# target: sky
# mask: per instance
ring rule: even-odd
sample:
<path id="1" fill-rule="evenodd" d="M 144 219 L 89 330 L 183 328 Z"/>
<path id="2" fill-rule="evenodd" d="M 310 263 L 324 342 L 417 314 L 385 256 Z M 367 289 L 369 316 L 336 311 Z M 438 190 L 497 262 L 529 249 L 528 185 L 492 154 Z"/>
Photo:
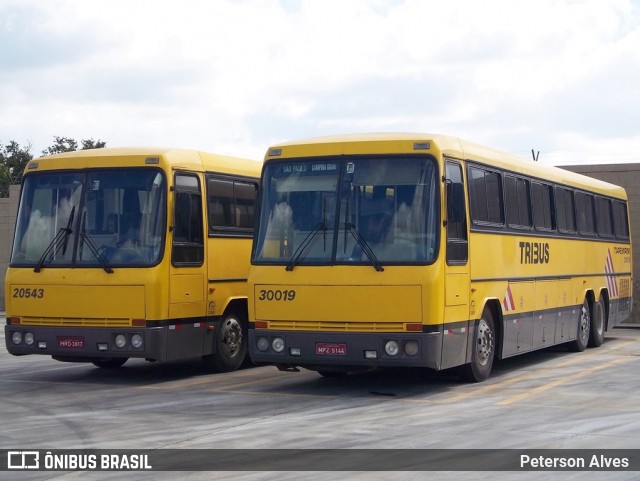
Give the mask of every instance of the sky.
<path id="1" fill-rule="evenodd" d="M 72 0 L 0 0 L 0 145 L 15 140 L 37 156 L 59 136 L 107 141 L 107 147 L 140 146 L 190 148 L 260 160 L 270 145 L 289 140 L 337 134 L 369 132 L 420 132 L 452 135 L 530 158 L 532 149 L 540 152 L 539 161 L 553 165 L 640 162 L 640 0 Z"/>

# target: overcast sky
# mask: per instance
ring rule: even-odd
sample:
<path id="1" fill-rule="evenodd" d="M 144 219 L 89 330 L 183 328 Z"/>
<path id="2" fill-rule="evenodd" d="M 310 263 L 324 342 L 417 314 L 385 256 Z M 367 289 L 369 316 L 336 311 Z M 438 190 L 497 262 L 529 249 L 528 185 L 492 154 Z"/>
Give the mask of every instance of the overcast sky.
<path id="1" fill-rule="evenodd" d="M 111 146 L 145 146 L 184 147 L 260 159 L 270 144 L 295 139 L 342 133 L 407 131 L 451 134 L 530 158 L 532 148 L 540 151 L 540 161 L 556 165 L 576 163 L 640 162 L 640 0 L 307 0 L 0 0 L 0 142 L 31 143 L 36 156 L 58 136 L 101 139 Z"/>

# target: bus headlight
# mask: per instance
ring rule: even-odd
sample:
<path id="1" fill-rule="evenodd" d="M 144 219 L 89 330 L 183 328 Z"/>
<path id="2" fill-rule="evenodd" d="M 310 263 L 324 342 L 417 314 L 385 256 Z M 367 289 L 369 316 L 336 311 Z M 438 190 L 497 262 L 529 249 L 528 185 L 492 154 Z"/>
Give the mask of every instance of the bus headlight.
<path id="1" fill-rule="evenodd" d="M 34 341 L 34 334 L 31 332 L 26 332 L 24 336 L 24 340 L 25 344 L 30 346 L 33 345 Z"/>
<path id="2" fill-rule="evenodd" d="M 390 356 L 396 356 L 399 352 L 399 346 L 397 342 L 392 340 L 385 343 L 385 352 Z"/>
<path id="3" fill-rule="evenodd" d="M 14 331 L 12 335 L 12 340 L 13 344 L 17 345 L 21 344 L 22 340 L 22 333 L 18 331 Z"/>
<path id="4" fill-rule="evenodd" d="M 269 343 L 268 338 L 264 337 L 259 337 L 256 345 L 258 350 L 262 352 L 266 352 L 267 351 L 269 347 Z"/>
<path id="5" fill-rule="evenodd" d="M 126 343 L 126 336 L 123 334 L 118 334 L 115 338 L 115 343 L 116 347 L 121 348 L 125 347 Z"/>
<path id="6" fill-rule="evenodd" d="M 272 343 L 272 347 L 274 351 L 279 353 L 284 351 L 285 344 L 284 339 L 278 337 L 273 339 Z"/>
<path id="7" fill-rule="evenodd" d="M 143 343 L 143 338 L 141 334 L 135 334 L 131 336 L 131 343 L 132 347 L 137 349 L 138 348 L 142 347 Z"/>
<path id="8" fill-rule="evenodd" d="M 404 348 L 405 353 L 410 356 L 415 356 L 418 352 L 418 342 L 414 340 L 410 340 L 405 343 Z"/>

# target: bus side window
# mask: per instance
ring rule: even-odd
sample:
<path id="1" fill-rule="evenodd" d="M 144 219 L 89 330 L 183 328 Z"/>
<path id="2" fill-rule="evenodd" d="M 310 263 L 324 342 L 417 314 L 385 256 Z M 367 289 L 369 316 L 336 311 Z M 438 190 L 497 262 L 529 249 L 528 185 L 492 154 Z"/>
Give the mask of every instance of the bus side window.
<path id="1" fill-rule="evenodd" d="M 591 236 L 595 235 L 594 202 L 594 197 L 593 195 L 580 192 L 577 192 L 576 197 L 577 224 L 578 230 L 581 235 Z"/>
<path id="2" fill-rule="evenodd" d="M 446 180 L 447 222 L 447 246 L 446 258 L 448 264 L 466 264 L 468 256 L 468 250 L 466 220 L 466 214 L 464 192 L 464 186 L 462 176 L 462 169 L 459 163 L 451 162 L 447 162 L 446 167 Z"/>
<path id="3" fill-rule="evenodd" d="M 177 175 L 175 183 L 174 214 L 172 260 L 173 265 L 202 265 L 204 258 L 204 247 L 202 217 L 202 199 L 199 182 L 197 176 Z"/>

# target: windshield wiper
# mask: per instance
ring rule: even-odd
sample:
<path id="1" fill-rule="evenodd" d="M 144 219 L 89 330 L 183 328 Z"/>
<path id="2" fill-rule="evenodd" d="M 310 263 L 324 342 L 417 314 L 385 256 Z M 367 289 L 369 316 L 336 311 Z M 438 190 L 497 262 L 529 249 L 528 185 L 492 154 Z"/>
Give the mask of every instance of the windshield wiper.
<path id="1" fill-rule="evenodd" d="M 371 265 L 375 268 L 376 271 L 380 272 L 384 271 L 384 269 L 378 260 L 373 250 L 361 234 L 357 231 L 352 223 L 345 222 L 345 230 L 348 230 L 352 235 L 364 253 L 370 261 Z"/>
<path id="2" fill-rule="evenodd" d="M 298 247 L 291 258 L 286 267 L 286 271 L 292 271 L 295 266 L 303 257 L 307 252 L 312 242 L 316 237 L 318 233 L 322 230 L 324 232 L 326 231 L 326 227 L 324 222 L 320 222 L 313 230 L 309 232 Z"/>
<path id="3" fill-rule="evenodd" d="M 68 240 L 72 232 L 71 225 L 72 225 L 75 212 L 75 206 L 73 206 L 66 227 L 60 229 L 49 245 L 47 247 L 34 268 L 34 272 L 39 273 L 45 262 L 48 256 L 54 257 L 60 248 L 62 248 L 62 255 L 65 255 L 68 244 Z"/>
<path id="4" fill-rule="evenodd" d="M 80 254 L 82 251 L 82 247 L 85 242 L 91 252 L 98 261 L 105 272 L 110 274 L 114 272 L 110 266 L 107 260 L 102 255 L 99 251 L 95 244 L 91 239 L 86 233 L 86 211 L 83 217 L 81 230 L 80 237 Z"/>
<path id="5" fill-rule="evenodd" d="M 104 258 L 88 235 L 87 235 L 83 231 L 80 235 L 80 242 L 85 242 L 94 256 L 98 261 L 105 272 L 110 274 L 114 272 L 110 266 L 107 260 Z"/>

